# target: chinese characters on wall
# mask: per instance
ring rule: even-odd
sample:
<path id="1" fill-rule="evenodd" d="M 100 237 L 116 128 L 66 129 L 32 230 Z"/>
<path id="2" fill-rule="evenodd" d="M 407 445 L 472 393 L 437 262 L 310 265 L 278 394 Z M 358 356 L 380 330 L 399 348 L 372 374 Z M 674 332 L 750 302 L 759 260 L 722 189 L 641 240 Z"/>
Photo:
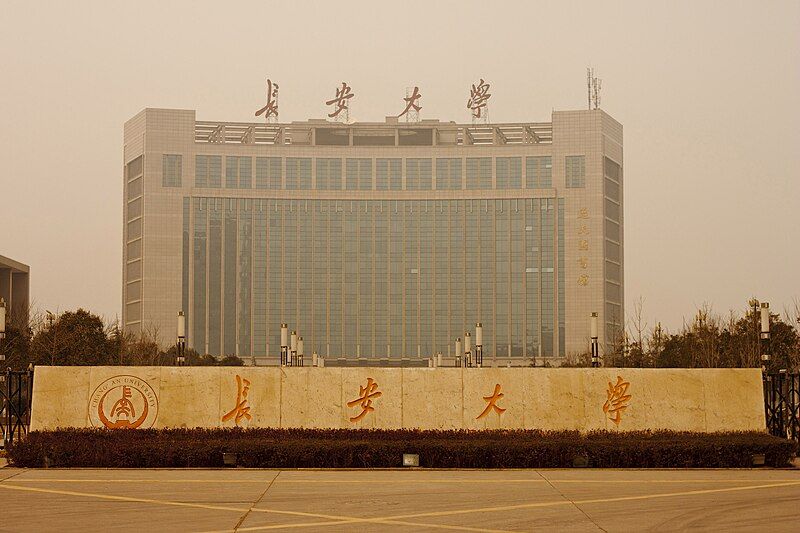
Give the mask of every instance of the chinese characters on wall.
<path id="1" fill-rule="evenodd" d="M 242 420 L 245 419 L 249 421 L 253 418 L 250 413 L 250 408 L 247 397 L 249 392 L 251 382 L 248 380 L 243 378 L 237 374 L 235 377 L 237 385 L 237 392 L 236 401 L 234 407 L 221 418 L 223 423 L 233 419 L 236 426 L 240 426 Z"/>
<path id="2" fill-rule="evenodd" d="M 584 207 L 579 209 L 578 214 L 578 251 L 580 252 L 578 260 L 579 273 L 577 279 L 578 286 L 587 286 L 589 283 L 589 277 L 588 273 L 589 261 L 588 257 L 589 247 L 589 214 L 588 209 Z"/>
<path id="3" fill-rule="evenodd" d="M 630 382 L 625 381 L 618 375 L 616 383 L 609 382 L 606 392 L 606 400 L 602 407 L 602 412 L 618 427 L 632 397 L 629 393 Z M 374 402 L 383 395 L 378 383 L 371 377 L 367 377 L 365 385 L 359 387 L 358 396 L 346 403 L 347 408 L 351 409 L 353 416 L 348 417 L 351 423 L 358 423 L 379 407 Z M 236 398 L 232 409 L 221 417 L 223 423 L 233 420 L 236 426 L 242 426 L 243 420 L 252 421 L 248 398 L 251 382 L 237 374 L 235 378 L 237 387 Z M 506 401 L 501 384 L 496 383 L 493 392 L 487 396 L 481 396 L 486 404 L 484 410 L 475 416 L 475 420 L 483 419 L 493 412 L 499 417 L 508 409 L 500 403 Z M 131 395 L 123 389 L 122 399 L 116 403 L 124 402 Z M 118 408 L 116 404 L 112 411 Z"/>
<path id="4" fill-rule="evenodd" d="M 630 383 L 623 380 L 622 376 L 617 376 L 617 380 L 616 384 L 612 384 L 612 382 L 608 382 L 607 399 L 603 406 L 603 410 L 608 416 L 608 418 L 618 426 L 621 422 L 622 414 L 628 407 L 628 403 L 632 396 L 627 394 Z"/>
<path id="5" fill-rule="evenodd" d="M 380 397 L 383 393 L 378 390 L 378 384 L 371 378 L 367 378 L 366 386 L 359 388 L 359 397 L 347 403 L 347 406 L 352 408 L 357 405 L 361 408 L 361 412 L 355 416 L 350 418 L 350 422 L 357 422 L 364 418 L 368 413 L 376 409 L 372 406 L 373 399 Z"/>

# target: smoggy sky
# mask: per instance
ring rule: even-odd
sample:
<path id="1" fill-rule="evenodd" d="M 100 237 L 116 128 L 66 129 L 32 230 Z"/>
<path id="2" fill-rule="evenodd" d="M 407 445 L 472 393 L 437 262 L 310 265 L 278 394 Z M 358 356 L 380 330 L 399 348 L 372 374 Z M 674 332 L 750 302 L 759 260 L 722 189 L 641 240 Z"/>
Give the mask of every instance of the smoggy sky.
<path id="1" fill-rule="evenodd" d="M 263 105 L 266 76 L 281 84 L 280 121 L 322 118 L 336 85 L 345 79 L 354 89 L 351 119 L 377 121 L 401 111 L 406 86 L 418 85 L 422 93 L 422 117 L 468 122 L 467 89 L 481 76 L 492 84 L 491 119 L 496 122 L 549 121 L 551 111 L 586 108 L 585 68 L 591 64 L 603 82 L 601 107 L 624 125 L 625 165 L 625 285 L 627 312 L 641 296 L 649 326 L 657 320 L 675 330 L 705 302 L 724 314 L 756 295 L 780 311 L 800 297 L 800 5 L 797 1 L 707 2 L 382 2 L 57 2 L 1 1 L 0 16 L 0 254 L 31 265 L 33 303 L 39 309 L 66 310 L 84 307 L 112 319 L 121 314 L 122 123 L 145 107 L 196 109 L 198 120 L 255 121 L 252 113 Z"/>

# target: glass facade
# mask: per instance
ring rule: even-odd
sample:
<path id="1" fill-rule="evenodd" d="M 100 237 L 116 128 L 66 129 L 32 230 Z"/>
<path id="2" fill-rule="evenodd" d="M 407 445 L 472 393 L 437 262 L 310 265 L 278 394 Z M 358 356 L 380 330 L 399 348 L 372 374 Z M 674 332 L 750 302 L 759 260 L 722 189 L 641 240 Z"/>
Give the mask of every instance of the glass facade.
<path id="1" fill-rule="evenodd" d="M 622 314 L 623 293 L 622 284 L 622 212 L 620 192 L 621 188 L 622 170 L 619 164 L 608 157 L 604 157 L 603 165 L 604 173 L 604 199 L 603 203 L 604 211 L 605 280 L 604 289 L 604 296 L 606 312 L 606 329 L 612 333 L 606 336 L 612 340 L 615 333 L 623 323 Z"/>
<path id="2" fill-rule="evenodd" d="M 376 190 L 402 190 L 402 173 L 401 175 L 402 161 L 400 158 L 378 158 L 376 161 Z"/>
<path id="3" fill-rule="evenodd" d="M 256 188 L 263 189 L 282 189 L 281 157 L 256 157 Z"/>
<path id="4" fill-rule="evenodd" d="M 167 154 L 163 154 L 162 159 L 162 186 L 167 187 L 180 187 L 182 183 L 182 155 Z"/>
<path id="5" fill-rule="evenodd" d="M 564 299 L 564 200 L 555 198 L 529 199 L 403 200 L 248 199 L 194 197 L 184 202 L 184 271 L 191 258 L 192 280 L 184 273 L 184 299 L 192 293 L 189 345 L 211 354 L 277 355 L 279 348 L 279 324 L 286 321 L 304 337 L 307 356 L 315 351 L 327 357 L 397 358 L 427 357 L 438 352 L 452 357 L 454 340 L 480 321 L 484 325 L 484 357 L 550 357 L 564 354 L 564 309 L 557 304 Z"/>
<path id="6" fill-rule="evenodd" d="M 477 158 L 469 156 L 466 160 L 466 168 L 467 172 L 466 181 L 466 189 L 492 189 L 492 157 L 483 157 Z"/>
<path id="7" fill-rule="evenodd" d="M 226 179 L 225 177 L 226 188 L 236 188 L 247 189 L 252 188 L 252 158 L 240 156 L 226 156 Z"/>
<path id="8" fill-rule="evenodd" d="M 567 188 L 585 188 L 585 156 L 581 155 L 577 155 L 575 156 L 566 156 L 565 163 L 566 185 Z"/>
<path id="9" fill-rule="evenodd" d="M 533 156 L 531 157 L 526 157 L 526 170 L 527 188 L 552 188 L 552 160 L 551 156 Z"/>
<path id="10" fill-rule="evenodd" d="M 522 157 L 496 157 L 496 188 L 501 189 L 518 189 L 522 187 Z"/>
<path id="11" fill-rule="evenodd" d="M 221 188 L 222 162 L 222 157 L 210 155 L 197 155 L 195 158 L 195 187 L 202 187 Z"/>

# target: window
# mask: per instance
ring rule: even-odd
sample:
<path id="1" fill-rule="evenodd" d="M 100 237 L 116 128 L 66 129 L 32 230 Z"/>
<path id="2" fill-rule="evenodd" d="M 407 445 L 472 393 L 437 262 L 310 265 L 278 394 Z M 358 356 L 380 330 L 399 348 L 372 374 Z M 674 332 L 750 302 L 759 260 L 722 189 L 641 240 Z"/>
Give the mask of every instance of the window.
<path id="1" fill-rule="evenodd" d="M 130 200 L 134 199 L 142 195 L 142 186 L 143 180 L 140 176 L 134 180 L 128 183 L 127 195 L 127 199 Z"/>
<path id="2" fill-rule="evenodd" d="M 277 157 L 256 157 L 256 188 L 261 189 L 281 189 L 282 185 L 282 179 L 281 158 Z"/>
<path id="3" fill-rule="evenodd" d="M 316 188 L 320 190 L 338 190 L 342 189 L 342 161 L 338 158 L 316 158 Z"/>
<path id="4" fill-rule="evenodd" d="M 286 189 L 299 190 L 304 190 L 311 189 L 311 158 L 305 158 L 291 157 L 286 159 Z"/>
<path id="5" fill-rule="evenodd" d="M 162 163 L 162 187 L 181 187 L 182 167 L 182 155 L 163 154 Z"/>
<path id="6" fill-rule="evenodd" d="M 619 191 L 619 185 L 615 182 L 611 180 L 606 177 L 604 180 L 605 184 L 605 196 L 615 201 L 619 202 L 620 198 Z"/>
<path id="7" fill-rule="evenodd" d="M 359 189 L 362 190 L 372 190 L 372 160 L 367 158 L 362 158 L 358 159 L 352 158 L 346 158 L 346 189 L 351 190 Z"/>
<path id="8" fill-rule="evenodd" d="M 142 198 L 138 198 L 128 203 L 128 221 L 132 220 L 135 218 L 142 216 Z"/>
<path id="9" fill-rule="evenodd" d="M 552 188 L 552 160 L 551 156 L 538 156 L 536 157 L 526 157 L 526 188 Z"/>
<path id="10" fill-rule="evenodd" d="M 492 189 L 492 159 L 488 157 L 480 158 L 466 158 L 466 170 L 467 178 L 466 189 Z"/>
<path id="11" fill-rule="evenodd" d="M 459 158 L 437 158 L 436 163 L 436 189 L 462 189 L 462 160 Z"/>
<path id="12" fill-rule="evenodd" d="M 566 188 L 585 188 L 585 156 L 579 155 L 581 156 L 566 156 Z"/>
<path id="13" fill-rule="evenodd" d="M 401 159 L 397 158 L 389 159 L 382 159 L 380 158 L 376 160 L 376 190 L 402 190 Z"/>
<path id="14" fill-rule="evenodd" d="M 226 188 L 236 188 L 247 189 L 252 188 L 252 157 L 227 156 L 226 159 Z"/>
<path id="15" fill-rule="evenodd" d="M 605 204 L 605 216 L 610 219 L 616 222 L 620 222 L 620 208 L 618 204 L 606 198 L 604 202 Z"/>
<path id="16" fill-rule="evenodd" d="M 406 188 L 410 190 L 428 190 L 432 189 L 432 164 L 431 159 L 415 158 L 410 158 L 406 160 Z"/>
<path id="17" fill-rule="evenodd" d="M 522 178 L 521 157 L 498 157 L 496 160 L 497 189 L 518 189 L 522 187 Z"/>
<path id="18" fill-rule="evenodd" d="M 217 188 L 221 187 L 221 156 L 196 155 L 195 160 L 195 187 L 206 187 Z"/>
<path id="19" fill-rule="evenodd" d="M 142 174 L 143 166 L 143 156 L 139 156 L 127 164 L 127 179 L 130 180 Z"/>
<path id="20" fill-rule="evenodd" d="M 604 168 L 605 176 L 610 178 L 618 182 L 620 181 L 621 168 L 619 164 L 605 156 L 604 161 Z"/>
<path id="21" fill-rule="evenodd" d="M 142 250 L 142 240 L 138 239 L 127 244 L 127 255 L 126 259 L 129 261 L 141 258 Z"/>

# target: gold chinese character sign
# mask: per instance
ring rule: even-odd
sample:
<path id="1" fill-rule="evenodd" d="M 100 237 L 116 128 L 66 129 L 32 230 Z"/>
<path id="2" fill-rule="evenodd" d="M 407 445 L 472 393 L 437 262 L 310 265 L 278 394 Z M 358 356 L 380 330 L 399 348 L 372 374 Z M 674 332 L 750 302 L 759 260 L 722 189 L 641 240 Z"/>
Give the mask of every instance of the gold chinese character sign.
<path id="1" fill-rule="evenodd" d="M 222 418 L 222 422 L 226 422 L 232 419 L 234 419 L 236 426 L 240 425 L 242 419 L 246 419 L 249 421 L 253 418 L 250 414 L 250 408 L 247 397 L 249 392 L 250 385 L 250 381 L 236 374 L 235 378 L 237 383 L 237 394 L 236 403 L 233 409 L 227 413 Z"/>
<path id="2" fill-rule="evenodd" d="M 374 411 L 376 409 L 372 405 L 373 400 L 381 396 L 382 394 L 378 389 L 378 384 L 371 378 L 367 378 L 367 384 L 363 387 L 359 387 L 359 397 L 347 403 L 347 407 L 353 407 L 359 405 L 362 410 L 359 414 L 348 419 L 352 422 L 357 422 L 364 418 L 370 411 Z"/>
<path id="3" fill-rule="evenodd" d="M 607 398 L 602 410 L 608 415 L 609 420 L 613 421 L 618 426 L 621 421 L 622 414 L 628 407 L 628 403 L 632 396 L 627 394 L 630 383 L 623 380 L 622 376 L 617 376 L 617 380 L 616 384 L 612 384 L 612 382 L 608 381 Z"/>
<path id="4" fill-rule="evenodd" d="M 496 383 L 493 394 L 482 398 L 487 402 L 487 405 L 483 412 L 476 417 L 476 420 L 487 416 L 492 409 L 499 415 L 503 413 L 506 409 L 498 406 L 497 402 L 505 396 L 501 391 L 501 385 Z"/>

